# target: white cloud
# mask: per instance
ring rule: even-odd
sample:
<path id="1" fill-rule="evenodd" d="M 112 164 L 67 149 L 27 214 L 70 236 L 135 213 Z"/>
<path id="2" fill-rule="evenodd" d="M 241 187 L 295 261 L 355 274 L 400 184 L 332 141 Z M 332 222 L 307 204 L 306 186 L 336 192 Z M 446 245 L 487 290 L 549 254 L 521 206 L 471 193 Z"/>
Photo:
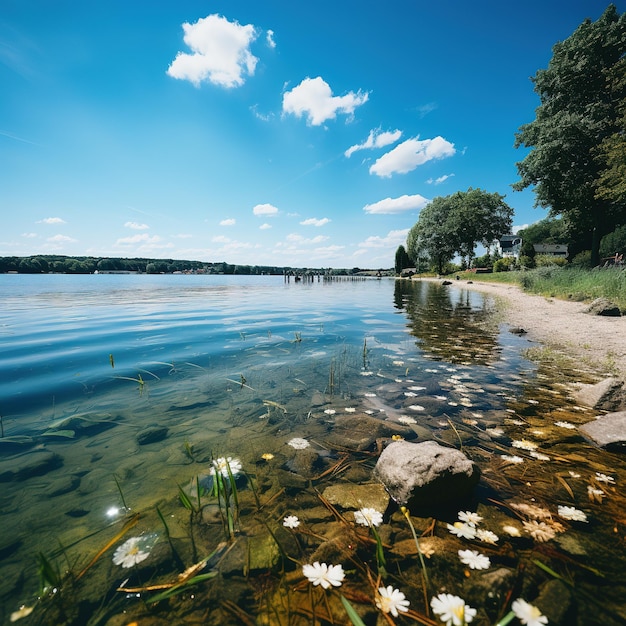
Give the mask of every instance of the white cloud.
<path id="1" fill-rule="evenodd" d="M 265 223 L 258 227 L 262 230 L 264 230 L 271 229 L 272 227 L 270 224 L 266 223 Z"/>
<path id="2" fill-rule="evenodd" d="M 438 185 L 444 182 L 449 178 L 454 176 L 454 174 L 450 174 L 448 175 L 443 175 L 435 179 L 429 178 L 426 182 L 428 183 L 426 184 L 431 184 Z"/>
<path id="3" fill-rule="evenodd" d="M 276 216 L 279 212 L 277 208 L 270 204 L 266 203 L 264 204 L 260 204 L 253 207 L 253 212 L 255 216 L 263 216 L 272 217 Z"/>
<path id="4" fill-rule="evenodd" d="M 22 235 L 21 236 L 25 238 L 36 238 L 39 236 L 35 233 L 31 233 L 33 232 L 29 233 L 22 233 Z"/>
<path id="5" fill-rule="evenodd" d="M 423 208 L 429 201 L 418 193 L 414 195 L 405 195 L 395 198 L 386 198 L 375 203 L 366 205 L 363 209 L 367 214 L 395 214 Z"/>
<path id="6" fill-rule="evenodd" d="M 61 234 L 50 237 L 45 240 L 52 243 L 61 243 L 76 242 L 77 240 L 72 238 L 68 236 L 62 235 L 59 235 Z"/>
<path id="7" fill-rule="evenodd" d="M 313 245 L 322 243 L 330 238 L 326 236 L 319 235 L 315 237 L 308 239 L 296 233 L 292 233 L 286 236 L 286 240 L 292 243 L 296 243 L 304 245 Z"/>
<path id="8" fill-rule="evenodd" d="M 527 228 L 531 225 L 528 224 L 524 224 L 520 225 L 514 225 L 512 228 L 511 233 L 513 234 L 517 234 L 518 232 Z"/>
<path id="9" fill-rule="evenodd" d="M 375 130 L 371 130 L 367 138 L 363 143 L 354 145 L 347 149 L 344 154 L 348 158 L 355 152 L 359 150 L 379 148 L 392 144 L 399 140 L 403 132 L 399 130 L 380 132 L 379 128 Z"/>
<path id="10" fill-rule="evenodd" d="M 232 218 L 226 218 L 228 219 L 221 220 L 219 224 L 221 225 L 219 226 L 232 226 L 236 224 L 236 219 Z"/>
<path id="11" fill-rule="evenodd" d="M 432 139 L 419 140 L 418 137 L 406 140 L 378 159 L 370 168 L 370 174 L 375 174 L 381 177 L 389 177 L 395 173 L 408 173 L 428 161 L 441 159 L 455 155 L 455 145 L 438 136 Z"/>
<path id="12" fill-rule="evenodd" d="M 178 52 L 174 60 L 167 69 L 167 74 L 173 78 L 190 81 L 197 87 L 204 81 L 208 81 L 216 85 L 228 88 L 240 86 L 245 82 L 245 75 L 253 76 L 258 59 L 251 53 L 250 46 L 257 36 L 256 28 L 252 25 L 241 26 L 237 21 L 231 22 L 217 13 L 198 20 L 195 24 L 183 23 L 184 41 L 192 53 Z"/>
<path id="13" fill-rule="evenodd" d="M 181 233 L 173 236 L 177 238 L 184 239 L 193 238 L 193 235 L 191 234 L 185 233 Z"/>
<path id="14" fill-rule="evenodd" d="M 118 239 L 115 244 L 117 246 L 123 245 L 144 244 L 155 244 L 161 241 L 161 239 L 158 235 L 150 236 L 147 234 L 139 234 L 135 235 Z"/>
<path id="15" fill-rule="evenodd" d="M 300 222 L 301 225 L 308 226 L 314 226 L 319 227 L 323 226 L 327 224 L 331 221 L 329 218 L 323 218 L 319 219 L 315 218 L 310 218 Z"/>
<path id="16" fill-rule="evenodd" d="M 374 236 L 369 237 L 364 241 L 357 245 L 361 248 L 386 248 L 395 249 L 399 245 L 405 243 L 409 230 L 410 229 L 403 229 L 401 230 L 394 230 L 389 232 L 386 237 Z"/>
<path id="17" fill-rule="evenodd" d="M 268 46 L 273 49 L 277 46 L 274 40 L 274 31 L 269 29 L 268 29 L 266 33 L 266 41 Z"/>
<path id="18" fill-rule="evenodd" d="M 62 218 L 56 217 L 51 217 L 47 218 L 45 218 L 37 222 L 38 223 L 53 224 L 62 224 L 67 223 Z"/>
<path id="19" fill-rule="evenodd" d="M 272 112 L 266 113 L 261 113 L 258 108 L 258 104 L 253 104 L 255 105 L 250 106 L 250 110 L 256 118 L 264 122 L 267 122 L 273 119 L 274 116 Z"/>
<path id="20" fill-rule="evenodd" d="M 134 230 L 144 230 L 149 229 L 149 226 L 145 224 L 141 224 L 136 222 L 126 222 L 124 225 L 125 227 L 130 228 Z"/>
<path id="21" fill-rule="evenodd" d="M 333 96 L 330 86 L 320 77 L 313 78 L 306 78 L 297 86 L 283 95 L 283 113 L 293 113 L 297 118 L 306 115 L 310 125 L 317 126 L 330 119 L 335 119 L 337 113 L 352 115 L 355 109 L 368 101 L 369 95 L 360 91 L 356 93 L 350 92 L 343 96 Z"/>

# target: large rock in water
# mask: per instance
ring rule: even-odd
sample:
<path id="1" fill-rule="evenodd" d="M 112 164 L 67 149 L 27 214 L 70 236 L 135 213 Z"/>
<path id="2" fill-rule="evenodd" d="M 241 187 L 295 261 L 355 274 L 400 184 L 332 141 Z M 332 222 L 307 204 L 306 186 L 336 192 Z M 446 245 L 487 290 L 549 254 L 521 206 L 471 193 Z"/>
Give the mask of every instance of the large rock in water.
<path id="1" fill-rule="evenodd" d="M 617 378 L 607 378 L 595 384 L 585 384 L 581 385 L 580 389 L 573 394 L 578 403 L 586 405 L 596 409 L 608 411 L 618 411 L 626 408 L 626 390 L 624 390 L 624 382 Z"/>
<path id="2" fill-rule="evenodd" d="M 405 441 L 392 442 L 382 453 L 374 469 L 374 477 L 381 481 L 393 499 L 400 505 L 405 505 L 411 509 L 426 507 L 436 507 L 465 499 L 470 494 L 480 478 L 480 471 L 478 466 L 461 452 L 453 448 L 445 447 L 433 441 L 418 443 L 412 443 Z"/>
<path id="3" fill-rule="evenodd" d="M 622 452 L 626 451 L 626 411 L 621 411 L 604 415 L 591 422 L 585 424 L 580 427 L 580 431 L 595 442 L 596 444 L 609 450 Z"/>

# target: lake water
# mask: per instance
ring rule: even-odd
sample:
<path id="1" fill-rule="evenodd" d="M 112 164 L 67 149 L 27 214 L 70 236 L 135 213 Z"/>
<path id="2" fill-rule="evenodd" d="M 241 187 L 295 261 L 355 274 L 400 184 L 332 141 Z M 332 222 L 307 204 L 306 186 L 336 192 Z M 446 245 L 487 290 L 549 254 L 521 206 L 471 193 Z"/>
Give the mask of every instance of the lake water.
<path id="1" fill-rule="evenodd" d="M 556 361 L 529 362 L 524 351 L 531 344 L 499 324 L 492 298 L 455 285 L 385 279 L 289 282 L 280 277 L 158 275 L 0 275 L 0 522 L 0 620 L 5 624 L 34 608 L 24 624 L 311 624 L 346 619 L 338 593 L 309 587 L 300 567 L 306 562 L 345 559 L 346 580 L 340 589 L 370 623 L 376 622 L 375 589 L 368 581 L 382 571 L 384 583 L 402 589 L 416 614 L 425 615 L 424 576 L 406 520 L 391 506 L 380 531 L 387 557 L 387 570 L 381 570 L 366 529 L 356 529 L 345 489 L 386 504 L 370 474 L 380 452 L 394 437 L 418 442 L 431 439 L 460 449 L 480 466 L 483 478 L 470 505 L 499 538 L 492 544 L 455 537 L 447 530 L 454 517 L 413 516 L 413 522 L 429 549 L 427 594 L 445 591 L 462 597 L 479 612 L 473 623 L 494 625 L 514 593 L 563 608 L 569 624 L 619 624 L 625 614 L 623 457 L 594 449 L 578 435 L 577 426 L 596 415 L 571 401 L 572 382 L 591 382 L 591 378 Z M 126 569 L 114 560 L 117 549 L 134 536 L 146 559 Z M 457 551 L 474 548 L 492 559 L 485 572 L 462 566 Z M 216 552 L 198 572 L 208 580 L 178 579 L 178 574 Z M 559 517 L 558 506 L 575 507 L 588 521 Z M 171 598 L 152 602 L 158 592 L 185 582 Z M 281 523 L 286 515 L 298 516 L 301 526 L 290 530 Z M 227 471 L 223 461 L 212 474 L 213 461 L 231 458 Z"/>

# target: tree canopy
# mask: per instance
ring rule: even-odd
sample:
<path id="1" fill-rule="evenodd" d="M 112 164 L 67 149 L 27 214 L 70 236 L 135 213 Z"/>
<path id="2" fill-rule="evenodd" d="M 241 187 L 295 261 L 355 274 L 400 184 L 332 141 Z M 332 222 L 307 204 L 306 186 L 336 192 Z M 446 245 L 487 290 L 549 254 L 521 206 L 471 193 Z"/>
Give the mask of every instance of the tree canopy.
<path id="1" fill-rule="evenodd" d="M 422 209 L 418 221 L 409 232 L 407 239 L 407 250 L 410 257 L 416 259 L 426 251 L 438 273 L 443 273 L 443 267 L 457 255 L 466 257 L 469 266 L 474 255 L 476 244 L 481 243 L 488 247 L 501 236 L 509 232 L 512 225 L 513 209 L 504 202 L 504 196 L 497 193 L 489 193 L 480 189 L 469 188 L 466 192 L 458 192 L 449 196 L 435 198 Z"/>
<path id="2" fill-rule="evenodd" d="M 514 186 L 517 191 L 533 185 L 538 206 L 548 208 L 551 216 L 561 215 L 578 246 L 592 250 L 592 260 L 598 262 L 600 239 L 624 221 L 624 179 L 618 177 L 625 164 L 620 158 L 624 150 L 624 101 L 626 94 L 623 57 L 626 52 L 626 17 L 619 15 L 615 6 L 611 4 L 597 21 L 585 20 L 568 39 L 553 46 L 553 55 L 546 69 L 539 70 L 533 78 L 534 88 L 540 99 L 535 120 L 520 127 L 516 137 L 516 147 L 527 147 L 532 149 L 517 166 L 520 179 Z"/>

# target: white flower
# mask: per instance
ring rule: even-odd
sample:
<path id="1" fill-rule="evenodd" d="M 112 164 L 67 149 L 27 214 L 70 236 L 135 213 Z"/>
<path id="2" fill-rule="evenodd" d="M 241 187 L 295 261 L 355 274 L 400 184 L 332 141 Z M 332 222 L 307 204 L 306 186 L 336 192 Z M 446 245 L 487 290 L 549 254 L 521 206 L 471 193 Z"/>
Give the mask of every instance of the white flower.
<path id="1" fill-rule="evenodd" d="M 535 539 L 540 542 L 545 542 L 555 537 L 556 533 L 549 525 L 542 521 L 531 520 L 523 522 L 524 529 Z"/>
<path id="2" fill-rule="evenodd" d="M 535 450 L 538 447 L 537 444 L 526 439 L 522 439 L 520 440 L 514 440 L 511 445 L 516 448 L 531 451 Z"/>
<path id="3" fill-rule="evenodd" d="M 521 598 L 516 600 L 512 603 L 511 608 L 516 617 L 524 624 L 528 626 L 539 626 L 543 624 L 547 624 L 548 620 L 546 616 L 542 615 L 538 609 Z"/>
<path id="4" fill-rule="evenodd" d="M 462 626 L 472 621 L 476 614 L 476 610 L 466 605 L 464 600 L 460 597 L 445 593 L 441 593 L 431 599 L 431 606 L 434 613 L 439 616 L 440 620 L 446 623 L 446 626 Z"/>
<path id="5" fill-rule="evenodd" d="M 505 461 L 509 463 L 515 464 L 519 464 L 524 462 L 524 460 L 522 457 L 515 455 L 501 455 L 501 458 Z"/>
<path id="6" fill-rule="evenodd" d="M 426 387 L 422 386 L 410 386 L 409 389 L 413 391 L 422 391 L 426 390 Z"/>
<path id="7" fill-rule="evenodd" d="M 368 526 L 379 526 L 383 520 L 383 516 L 380 512 L 373 508 L 362 508 L 359 510 L 354 512 L 354 518 L 356 523 L 361 525 Z"/>
<path id="8" fill-rule="evenodd" d="M 293 515 L 290 515 L 283 518 L 283 526 L 287 528 L 293 529 L 297 528 L 300 524 L 298 517 Z"/>
<path id="9" fill-rule="evenodd" d="M 417 393 L 410 391 L 405 391 L 404 394 L 407 397 L 416 397 L 417 395 Z"/>
<path id="10" fill-rule="evenodd" d="M 141 549 L 146 542 L 146 538 L 142 537 L 132 537 L 125 542 L 115 550 L 113 557 L 113 564 L 120 565 L 124 568 L 129 568 L 148 558 L 150 551 L 148 546 L 148 551 L 142 551 Z"/>
<path id="11" fill-rule="evenodd" d="M 539 460 L 548 461 L 550 460 L 550 457 L 542 453 L 535 451 L 530 451 L 529 454 L 534 458 Z"/>
<path id="12" fill-rule="evenodd" d="M 409 408 L 410 409 L 414 411 L 424 411 L 425 409 L 426 408 L 420 405 L 410 405 Z"/>
<path id="13" fill-rule="evenodd" d="M 490 559 L 486 556 L 481 554 L 475 550 L 459 550 L 458 552 L 460 559 L 463 564 L 468 565 L 472 569 L 487 569 L 491 566 Z"/>
<path id="14" fill-rule="evenodd" d="M 476 534 L 476 538 L 485 543 L 493 544 L 495 545 L 499 539 L 497 535 L 491 531 L 482 529 L 477 529 Z"/>
<path id="15" fill-rule="evenodd" d="M 468 524 L 473 527 L 480 523 L 484 518 L 474 512 L 468 511 L 459 511 L 458 516 L 459 520 Z"/>
<path id="16" fill-rule="evenodd" d="M 520 531 L 516 526 L 510 525 L 503 525 L 502 528 L 507 534 L 513 537 L 520 537 L 521 535 Z"/>
<path id="17" fill-rule="evenodd" d="M 368 392 L 367 392 L 363 395 L 366 397 L 376 397 L 377 395 L 376 393 Z"/>
<path id="18" fill-rule="evenodd" d="M 341 565 L 328 565 L 325 563 L 320 563 L 316 561 L 312 564 L 307 564 L 302 567 L 303 574 L 314 586 L 321 585 L 325 590 L 333 586 L 340 586 L 345 577 L 345 574 Z"/>
<path id="19" fill-rule="evenodd" d="M 476 529 L 468 524 L 460 522 L 455 522 L 454 525 L 447 524 L 448 530 L 453 534 L 461 538 L 472 539 L 476 538 Z"/>
<path id="20" fill-rule="evenodd" d="M 295 437 L 286 443 L 293 448 L 298 450 L 307 448 L 311 444 L 305 439 L 297 437 Z"/>
<path id="21" fill-rule="evenodd" d="M 236 476 L 241 471 L 242 467 L 241 463 L 239 459 L 234 459 L 231 457 L 221 457 L 212 461 L 212 466 L 209 473 L 214 476 L 217 471 L 224 477 L 228 477 L 228 467 L 230 467 L 230 471 L 233 476 Z"/>
<path id="22" fill-rule="evenodd" d="M 406 599 L 405 594 L 389 585 L 390 586 L 378 588 L 378 592 L 379 596 L 376 600 L 376 606 L 385 613 L 391 613 L 394 617 L 398 617 L 398 612 L 407 612 L 410 602 Z"/>
<path id="23" fill-rule="evenodd" d="M 603 473 L 597 472 L 596 472 L 595 476 L 595 480 L 598 482 L 610 484 L 614 484 L 615 483 L 615 479 L 614 478 Z"/>
<path id="24" fill-rule="evenodd" d="M 553 424 L 556 426 L 567 429 L 575 429 L 576 427 L 575 425 L 569 422 L 565 421 L 558 421 Z"/>
<path id="25" fill-rule="evenodd" d="M 331 408 L 324 410 L 324 413 L 328 415 L 334 415 L 336 412 L 336 410 Z"/>
<path id="26" fill-rule="evenodd" d="M 354 413 L 356 410 L 356 408 L 352 407 L 346 407 L 345 410 L 345 412 L 350 413 Z"/>
<path id="27" fill-rule="evenodd" d="M 570 477 L 575 478 L 573 479 L 581 478 L 581 476 L 579 473 L 572 471 L 567 472 L 569 473 Z"/>
<path id="28" fill-rule="evenodd" d="M 573 507 L 565 506 L 558 506 L 558 514 L 561 518 L 569 520 L 575 521 L 588 522 L 587 517 L 584 512 Z"/>
<path id="29" fill-rule="evenodd" d="M 494 437 L 500 437 L 504 436 L 505 433 L 503 429 L 496 427 L 492 428 L 487 428 L 485 431 L 489 436 Z"/>
<path id="30" fill-rule="evenodd" d="M 417 422 L 415 419 L 409 416 L 401 416 L 397 418 L 397 421 L 403 424 L 407 425 L 416 424 Z"/>

